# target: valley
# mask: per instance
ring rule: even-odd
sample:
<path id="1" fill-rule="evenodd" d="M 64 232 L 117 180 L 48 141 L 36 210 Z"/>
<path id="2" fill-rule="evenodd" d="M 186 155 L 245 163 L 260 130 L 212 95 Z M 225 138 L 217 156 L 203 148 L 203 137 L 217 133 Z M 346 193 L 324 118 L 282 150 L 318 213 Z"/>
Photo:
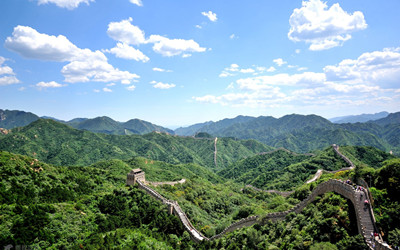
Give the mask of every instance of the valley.
<path id="1" fill-rule="evenodd" d="M 142 135 L 114 135 L 75 129 L 65 124 L 50 119 L 39 119 L 25 126 L 11 129 L 9 133 L 0 136 L 2 184 L 0 188 L 2 217 L 0 223 L 1 245 L 25 245 L 42 248 L 53 247 L 57 248 L 94 247 L 102 245 L 132 247 L 141 245 L 157 249 L 195 248 L 208 249 L 239 247 L 262 248 L 309 248 L 325 245 L 343 249 L 368 248 L 368 235 L 371 227 L 382 235 L 384 241 L 396 245 L 399 204 L 397 200 L 399 168 L 399 159 L 394 155 L 370 146 L 345 146 L 320 148 L 307 153 L 294 152 L 287 149 L 268 146 L 256 140 L 227 137 L 214 137 L 206 132 L 200 132 L 195 136 L 177 136 L 166 133 L 154 132 Z M 370 195 L 376 222 L 365 222 L 366 215 L 361 215 L 357 200 L 361 200 L 359 192 L 352 193 L 353 188 L 342 185 L 338 180 L 359 180 L 370 185 L 369 193 L 363 196 Z M 150 190 L 142 184 L 126 187 L 126 175 L 132 168 L 144 170 Z M 158 193 L 161 198 L 154 199 L 145 192 Z M 168 207 L 174 207 L 176 217 L 168 213 Z M 191 235 L 191 229 L 196 231 L 196 236 Z M 147 191 L 139 190 L 140 185 Z M 160 204 L 157 199 L 165 200 Z M 298 232 L 302 237 L 295 237 Z M 54 231 L 58 226 L 61 230 Z"/>

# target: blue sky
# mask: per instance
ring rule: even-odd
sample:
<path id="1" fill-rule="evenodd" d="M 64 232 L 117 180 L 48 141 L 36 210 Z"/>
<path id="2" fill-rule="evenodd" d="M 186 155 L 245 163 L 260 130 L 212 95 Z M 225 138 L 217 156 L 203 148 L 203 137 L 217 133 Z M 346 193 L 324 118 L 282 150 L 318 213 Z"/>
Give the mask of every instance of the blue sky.
<path id="1" fill-rule="evenodd" d="M 119 121 L 138 118 L 169 127 L 245 115 L 256 116 L 262 115 L 278 117 L 288 114 L 317 114 L 328 118 L 338 116 L 385 111 L 399 112 L 400 93 L 400 0 L 354 0 L 350 1 L 290 0 L 272 1 L 260 0 L 248 1 L 146 0 L 1 0 L 0 8 L 0 108 L 22 110 L 66 120 L 78 117 L 108 116 Z"/>

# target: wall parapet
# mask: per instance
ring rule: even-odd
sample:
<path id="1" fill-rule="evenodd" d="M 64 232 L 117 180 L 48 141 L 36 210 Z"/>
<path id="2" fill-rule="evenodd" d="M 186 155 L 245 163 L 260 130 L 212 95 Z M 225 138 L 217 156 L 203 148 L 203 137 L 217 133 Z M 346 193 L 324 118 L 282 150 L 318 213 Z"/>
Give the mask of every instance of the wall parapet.
<path id="1" fill-rule="evenodd" d="M 368 240 L 371 232 L 376 232 L 375 218 L 371 206 L 362 208 L 361 204 L 363 203 L 362 196 L 371 203 L 371 198 L 367 188 L 361 191 L 357 190 L 352 186 L 340 180 L 331 179 L 318 185 L 307 198 L 303 200 L 295 206 L 287 211 L 270 213 L 261 218 L 258 216 L 251 216 L 240 220 L 227 227 L 220 233 L 210 238 L 206 237 L 192 225 L 190 221 L 179 205 L 177 201 L 168 200 L 153 189 L 147 186 L 139 180 L 137 179 L 138 187 L 144 190 L 150 195 L 165 204 L 172 207 L 172 213 L 178 217 L 184 226 L 185 230 L 189 233 L 195 242 L 199 242 L 203 240 L 214 240 L 220 238 L 225 234 L 233 231 L 239 228 L 256 224 L 256 223 L 261 224 L 268 220 L 274 221 L 283 220 L 290 212 L 299 213 L 310 203 L 314 201 L 316 197 L 328 192 L 335 192 L 343 196 L 348 199 L 353 203 L 356 215 L 358 231 L 364 238 L 367 245 L 372 249 L 372 243 Z M 349 167 L 334 171 L 326 171 L 334 173 L 341 171 L 354 169 L 354 165 L 349 159 L 338 151 L 339 146 L 333 144 L 333 150 L 351 166 Z M 381 238 L 375 241 L 375 249 L 384 250 L 391 249 Z M 246 186 L 259 191 L 290 195 L 293 191 L 262 190 L 249 185 Z"/>

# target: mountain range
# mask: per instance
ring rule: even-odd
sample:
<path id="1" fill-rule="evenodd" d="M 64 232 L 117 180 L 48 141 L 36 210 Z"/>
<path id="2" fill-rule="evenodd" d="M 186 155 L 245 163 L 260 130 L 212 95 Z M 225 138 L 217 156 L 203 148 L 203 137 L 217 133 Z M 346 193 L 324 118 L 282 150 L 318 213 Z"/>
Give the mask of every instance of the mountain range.
<path id="1" fill-rule="evenodd" d="M 75 129 L 65 124 L 48 119 L 39 119 L 26 126 L 13 129 L 6 135 L 0 134 L 0 150 L 31 156 L 48 163 L 58 165 L 88 165 L 101 160 L 118 159 L 128 159 L 139 156 L 174 164 L 183 163 L 196 163 L 214 169 L 219 169 L 239 159 L 252 156 L 256 153 L 270 151 L 272 148 L 254 140 L 237 140 L 229 138 L 220 138 L 217 143 L 212 139 L 203 139 L 188 137 L 182 137 L 155 132 L 144 135 L 112 135 Z M 219 150 L 215 155 L 215 144 Z"/>
<path id="2" fill-rule="evenodd" d="M 179 128 L 174 131 L 139 119 L 133 119 L 126 122 L 118 122 L 106 116 L 98 117 L 92 119 L 84 118 L 78 118 L 68 121 L 63 121 L 52 118 L 54 120 L 80 130 L 85 130 L 97 133 L 119 135 L 144 135 L 154 131 L 182 136 L 196 136 L 200 133 L 201 137 L 226 137 L 240 139 L 253 139 L 274 148 L 283 147 L 296 152 L 304 153 L 323 148 L 335 143 L 341 145 L 361 145 L 372 146 L 388 152 L 392 151 L 396 154 L 400 154 L 400 112 L 388 114 L 383 112 L 372 115 L 359 115 L 359 119 L 375 118 L 369 122 L 341 123 L 345 118 L 338 120 L 334 123 L 320 116 L 314 115 L 304 115 L 292 114 L 277 118 L 270 116 L 251 117 L 247 116 L 240 116 L 215 122 L 210 121 L 183 128 Z M 26 125 L 41 118 L 29 112 L 0 110 L 1 117 L 0 126 L 7 129 Z M 375 119 L 383 115 L 384 118 Z"/>
<path id="3" fill-rule="evenodd" d="M 232 119 L 226 119 L 216 122 L 209 122 L 203 125 L 198 124 L 185 128 L 180 128 L 174 131 L 179 135 L 188 136 L 194 133 L 205 132 L 214 136 L 219 136 L 236 138 L 241 139 L 255 139 L 267 145 L 274 147 L 283 147 L 293 151 L 305 153 L 316 149 L 320 149 L 334 143 L 342 145 L 366 145 L 375 147 L 385 151 L 392 151 L 399 154 L 400 140 L 400 112 L 390 114 L 384 118 L 364 123 L 348 123 L 338 124 L 316 115 L 300 115 L 294 114 L 276 118 L 269 116 L 261 116 L 256 118 L 239 116 Z"/>
<path id="4" fill-rule="evenodd" d="M 381 112 L 373 114 L 368 114 L 354 115 L 346 116 L 331 118 L 329 120 L 334 123 L 351 123 L 364 122 L 373 121 L 387 117 L 389 114 L 388 112 L 384 111 L 382 112 Z"/>
<path id="5" fill-rule="evenodd" d="M 74 128 L 100 133 L 120 135 L 143 134 L 150 133 L 154 131 L 172 134 L 174 134 L 173 130 L 156 125 L 149 122 L 138 119 L 132 119 L 125 122 L 118 122 L 106 116 L 98 117 L 92 119 L 86 118 L 76 118 L 69 121 L 65 121 L 47 116 L 40 117 L 32 113 L 28 112 L 13 110 L 0 110 L 0 128 L 10 129 L 12 128 L 25 126 L 41 118 L 46 119 L 51 119 L 68 125 Z"/>

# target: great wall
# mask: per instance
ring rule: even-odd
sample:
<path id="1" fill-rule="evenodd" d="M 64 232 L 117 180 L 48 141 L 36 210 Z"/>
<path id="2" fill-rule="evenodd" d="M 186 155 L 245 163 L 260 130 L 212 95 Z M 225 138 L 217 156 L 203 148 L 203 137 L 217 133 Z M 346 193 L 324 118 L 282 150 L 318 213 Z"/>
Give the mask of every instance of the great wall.
<path id="1" fill-rule="evenodd" d="M 156 191 L 145 184 L 144 175 L 143 173 L 143 179 L 136 180 L 138 187 L 144 190 L 150 195 L 163 203 L 167 205 L 169 213 L 177 216 L 182 223 L 185 229 L 190 235 L 195 242 L 207 241 L 217 239 L 228 233 L 240 228 L 254 225 L 255 224 L 264 224 L 269 220 L 273 222 L 284 219 L 290 213 L 299 213 L 310 203 L 315 200 L 316 197 L 328 192 L 334 192 L 339 194 L 351 201 L 354 207 L 356 215 L 358 232 L 362 235 L 367 245 L 370 249 L 393 249 L 382 240 L 380 235 L 374 240 L 371 239 L 371 234 L 378 231 L 372 207 L 372 198 L 369 193 L 368 186 L 365 181 L 361 181 L 360 185 L 365 187 L 361 190 L 357 190 L 352 186 L 340 180 L 331 179 L 318 185 L 307 198 L 303 200 L 294 207 L 284 212 L 280 212 L 270 213 L 262 217 L 258 216 L 251 216 L 240 220 L 227 227 L 220 233 L 210 238 L 205 236 L 193 226 L 188 218 L 179 205 L 177 201 L 168 200 L 161 195 Z M 340 171 L 351 170 L 356 166 L 345 156 L 339 152 L 339 146 L 333 144 L 333 150 L 345 161 L 351 166 L 334 171 L 325 171 L 331 173 L 335 173 Z M 276 193 L 286 197 L 294 191 L 261 190 L 251 186 L 249 186 L 257 191 Z M 306 183 L 310 183 L 318 179 L 324 170 L 318 170 L 312 179 Z M 128 173 L 128 178 L 127 185 L 132 180 Z M 363 204 L 365 200 L 368 200 L 368 205 Z M 155 183 L 159 185 L 162 183 Z M 173 182 L 175 185 L 177 182 Z"/>

